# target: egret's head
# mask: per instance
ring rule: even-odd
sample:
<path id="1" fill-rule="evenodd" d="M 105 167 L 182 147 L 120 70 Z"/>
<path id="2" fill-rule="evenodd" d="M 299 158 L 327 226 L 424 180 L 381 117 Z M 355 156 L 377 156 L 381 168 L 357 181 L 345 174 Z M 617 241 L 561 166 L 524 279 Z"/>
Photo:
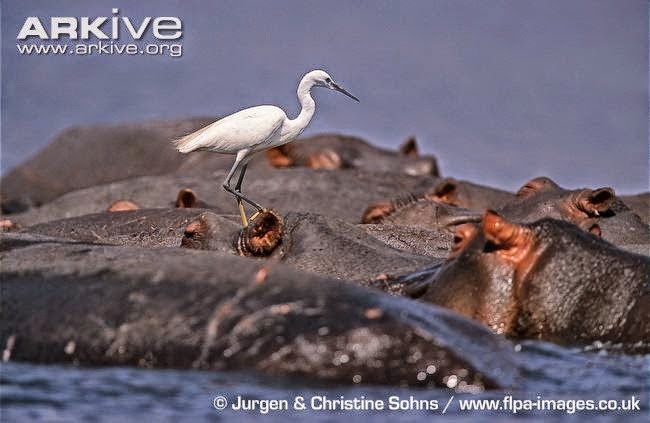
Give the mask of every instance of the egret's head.
<path id="1" fill-rule="evenodd" d="M 315 70 L 308 73 L 305 77 L 311 79 L 313 82 L 314 86 L 318 86 L 323 87 L 340 92 L 353 99 L 359 102 L 359 99 L 354 96 L 347 91 L 335 82 L 331 76 L 326 72 L 322 70 Z"/>

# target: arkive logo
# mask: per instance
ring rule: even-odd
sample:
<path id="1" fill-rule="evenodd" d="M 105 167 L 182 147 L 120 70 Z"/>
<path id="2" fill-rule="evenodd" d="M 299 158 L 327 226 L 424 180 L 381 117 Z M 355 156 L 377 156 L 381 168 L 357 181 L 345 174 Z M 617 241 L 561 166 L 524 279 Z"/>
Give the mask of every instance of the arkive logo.
<path id="1" fill-rule="evenodd" d="M 94 38 L 101 40 L 118 40 L 123 35 L 128 35 L 135 41 L 140 40 L 149 30 L 157 40 L 175 40 L 182 37 L 182 22 L 180 18 L 167 16 L 153 18 L 148 16 L 141 20 L 133 20 L 126 16 L 120 16 L 119 8 L 112 8 L 112 16 L 91 18 L 87 17 L 50 17 L 49 25 L 45 25 L 38 17 L 31 16 L 27 17 L 17 36 L 17 40 L 28 40 L 34 37 L 44 40 L 57 40 L 62 37 L 66 37 L 72 40 L 87 40 Z"/>
<path id="2" fill-rule="evenodd" d="M 165 55 L 176 58 L 182 56 L 183 44 L 179 41 L 183 34 L 183 27 L 181 19 L 175 16 L 147 17 L 140 19 L 134 19 L 127 16 L 121 16 L 119 8 L 112 8 L 112 16 L 93 17 L 83 17 L 55 16 L 42 20 L 38 17 L 32 16 L 26 18 L 18 33 L 16 46 L 18 54 L 27 56 L 36 55 L 72 55 L 81 56 L 104 55 L 127 55 L 131 56 L 142 55 Z"/>

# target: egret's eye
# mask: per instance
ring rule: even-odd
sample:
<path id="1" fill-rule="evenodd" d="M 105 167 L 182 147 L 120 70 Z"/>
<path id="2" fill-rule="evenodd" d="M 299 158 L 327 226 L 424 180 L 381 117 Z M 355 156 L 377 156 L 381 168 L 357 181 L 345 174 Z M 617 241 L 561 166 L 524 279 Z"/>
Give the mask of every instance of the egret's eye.
<path id="1" fill-rule="evenodd" d="M 329 77 L 325 79 L 325 81 L 328 85 L 329 84 L 332 82 L 331 77 L 330 79 Z"/>

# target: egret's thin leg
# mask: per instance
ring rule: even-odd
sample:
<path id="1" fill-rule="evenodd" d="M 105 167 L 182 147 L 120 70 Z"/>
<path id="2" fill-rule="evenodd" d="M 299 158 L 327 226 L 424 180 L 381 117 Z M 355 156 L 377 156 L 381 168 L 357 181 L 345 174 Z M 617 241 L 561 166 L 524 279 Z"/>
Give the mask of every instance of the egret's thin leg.
<path id="1" fill-rule="evenodd" d="M 237 197 L 236 200 L 237 202 L 241 220 L 244 227 L 248 227 L 248 222 L 246 214 L 241 198 Z M 241 168 L 237 183 L 234 190 L 241 193 L 241 187 L 243 180 L 243 178 L 247 168 L 247 164 L 243 164 Z"/>
<path id="2" fill-rule="evenodd" d="M 235 190 L 241 193 L 241 187 L 245 173 L 247 169 L 247 163 L 241 166 L 241 168 L 237 183 L 235 186 Z"/>
<path id="3" fill-rule="evenodd" d="M 249 152 L 249 150 L 240 150 L 237 154 L 235 161 L 224 182 L 223 187 L 226 191 L 243 200 L 260 211 L 262 211 L 263 207 L 248 198 L 241 193 L 234 190 L 230 187 L 230 182 L 233 176 L 237 170 L 241 162 L 246 156 Z"/>

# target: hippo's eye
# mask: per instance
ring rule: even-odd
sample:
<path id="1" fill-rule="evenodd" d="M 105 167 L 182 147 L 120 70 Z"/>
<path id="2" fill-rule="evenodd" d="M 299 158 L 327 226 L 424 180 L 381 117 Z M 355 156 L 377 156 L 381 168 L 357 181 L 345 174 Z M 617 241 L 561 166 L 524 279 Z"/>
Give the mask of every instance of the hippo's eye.
<path id="1" fill-rule="evenodd" d="M 456 255 L 463 249 L 465 242 L 465 237 L 461 234 L 459 233 L 454 234 L 453 243 L 451 250 L 452 255 Z"/>
<path id="2" fill-rule="evenodd" d="M 457 227 L 454 234 L 453 243 L 449 257 L 450 259 L 458 256 L 462 250 L 464 250 L 470 241 L 474 236 L 476 229 L 473 224 L 464 224 Z"/>

